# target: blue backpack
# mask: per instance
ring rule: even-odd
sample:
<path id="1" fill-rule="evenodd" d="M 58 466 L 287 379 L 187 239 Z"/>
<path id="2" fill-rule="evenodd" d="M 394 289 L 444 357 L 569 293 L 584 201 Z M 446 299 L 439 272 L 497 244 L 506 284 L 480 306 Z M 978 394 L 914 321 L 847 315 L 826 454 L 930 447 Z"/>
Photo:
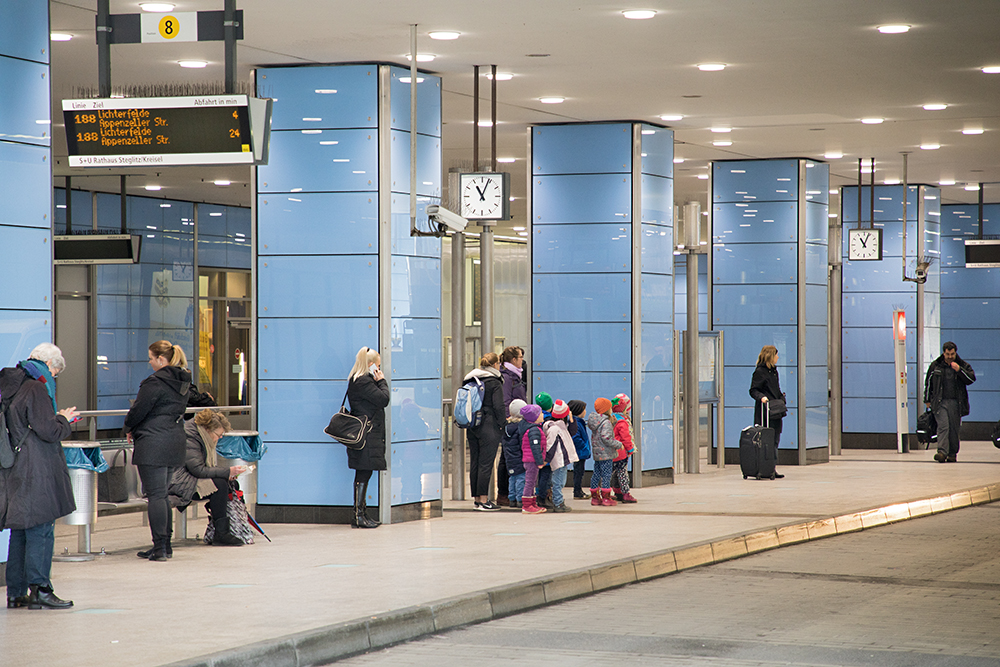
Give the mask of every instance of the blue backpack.
<path id="1" fill-rule="evenodd" d="M 480 425 L 482 421 L 482 410 L 485 388 L 481 380 L 477 378 L 472 378 L 464 383 L 457 391 L 454 404 L 454 419 L 459 428 L 474 428 Z"/>

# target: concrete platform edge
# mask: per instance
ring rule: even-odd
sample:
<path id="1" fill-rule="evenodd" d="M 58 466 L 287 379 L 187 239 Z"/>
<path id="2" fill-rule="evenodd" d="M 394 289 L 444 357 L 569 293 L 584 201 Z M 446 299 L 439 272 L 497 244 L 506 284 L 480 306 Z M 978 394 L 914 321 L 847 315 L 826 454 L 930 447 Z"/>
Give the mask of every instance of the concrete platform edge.
<path id="1" fill-rule="evenodd" d="M 1000 501 L 1000 483 L 819 519 L 808 520 L 714 539 L 595 565 L 590 567 L 548 576 L 344 622 L 187 660 L 170 663 L 165 667 L 287 667 L 309 667 L 328 664 L 344 658 L 408 641 L 437 632 L 483 622 L 642 581 L 658 578 L 689 569 L 718 563 L 780 547 L 881 526 L 970 506 Z"/>

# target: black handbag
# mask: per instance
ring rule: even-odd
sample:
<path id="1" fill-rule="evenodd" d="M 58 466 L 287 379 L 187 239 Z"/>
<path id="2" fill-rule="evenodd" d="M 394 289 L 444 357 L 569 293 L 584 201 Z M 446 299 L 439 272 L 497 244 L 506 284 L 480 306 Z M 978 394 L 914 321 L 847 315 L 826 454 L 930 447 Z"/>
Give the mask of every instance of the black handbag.
<path id="1" fill-rule="evenodd" d="M 120 448 L 112 459 L 109 469 L 102 473 L 98 473 L 98 502 L 122 503 L 128 501 L 128 494 L 126 470 L 128 455 L 125 448 Z M 124 456 L 124 464 L 120 466 L 116 465 L 119 455 Z"/>
<path id="2" fill-rule="evenodd" d="M 765 404 L 767 405 L 768 417 L 771 419 L 779 419 L 784 417 L 787 413 L 786 401 L 782 399 L 771 399 Z"/>
<path id="3" fill-rule="evenodd" d="M 351 414 L 345 407 L 347 399 L 346 391 L 340 410 L 332 416 L 328 425 L 324 430 L 326 434 L 332 437 L 350 449 L 357 450 L 363 449 L 365 444 L 365 438 L 373 425 L 367 416 L 358 417 Z"/>
<path id="4" fill-rule="evenodd" d="M 933 412 L 928 408 L 916 418 L 916 434 L 918 442 L 926 447 L 926 446 L 937 442 L 937 426 L 936 419 Z"/>

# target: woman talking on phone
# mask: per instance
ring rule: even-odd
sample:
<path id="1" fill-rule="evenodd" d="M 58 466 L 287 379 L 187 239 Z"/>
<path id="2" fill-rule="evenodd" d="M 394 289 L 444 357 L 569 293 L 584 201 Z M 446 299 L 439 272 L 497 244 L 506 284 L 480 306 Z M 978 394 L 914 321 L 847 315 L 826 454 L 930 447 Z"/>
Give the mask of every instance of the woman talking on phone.
<path id="1" fill-rule="evenodd" d="M 368 483 L 374 470 L 386 470 L 385 447 L 385 408 L 390 402 L 390 391 L 381 369 L 381 358 L 377 351 L 363 346 L 357 353 L 356 361 L 349 374 L 347 396 L 352 415 L 369 417 L 371 428 L 366 437 L 362 449 L 348 449 L 348 465 L 355 471 L 354 490 L 354 514 L 351 525 L 356 528 L 375 528 L 380 524 L 366 516 L 366 499 Z"/>

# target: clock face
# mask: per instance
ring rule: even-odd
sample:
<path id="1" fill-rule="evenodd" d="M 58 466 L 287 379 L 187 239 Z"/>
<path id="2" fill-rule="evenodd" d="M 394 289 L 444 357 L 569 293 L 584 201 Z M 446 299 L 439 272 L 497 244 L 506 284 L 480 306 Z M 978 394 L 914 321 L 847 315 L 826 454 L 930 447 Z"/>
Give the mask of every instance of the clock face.
<path id="1" fill-rule="evenodd" d="M 501 174 L 468 174 L 461 177 L 461 209 L 463 217 L 470 219 L 489 220 L 496 220 L 504 218 L 504 203 L 505 191 Z"/>
<path id="2" fill-rule="evenodd" d="M 853 261 L 862 260 L 882 260 L 881 235 L 881 229 L 850 229 L 848 243 L 848 258 Z"/>

